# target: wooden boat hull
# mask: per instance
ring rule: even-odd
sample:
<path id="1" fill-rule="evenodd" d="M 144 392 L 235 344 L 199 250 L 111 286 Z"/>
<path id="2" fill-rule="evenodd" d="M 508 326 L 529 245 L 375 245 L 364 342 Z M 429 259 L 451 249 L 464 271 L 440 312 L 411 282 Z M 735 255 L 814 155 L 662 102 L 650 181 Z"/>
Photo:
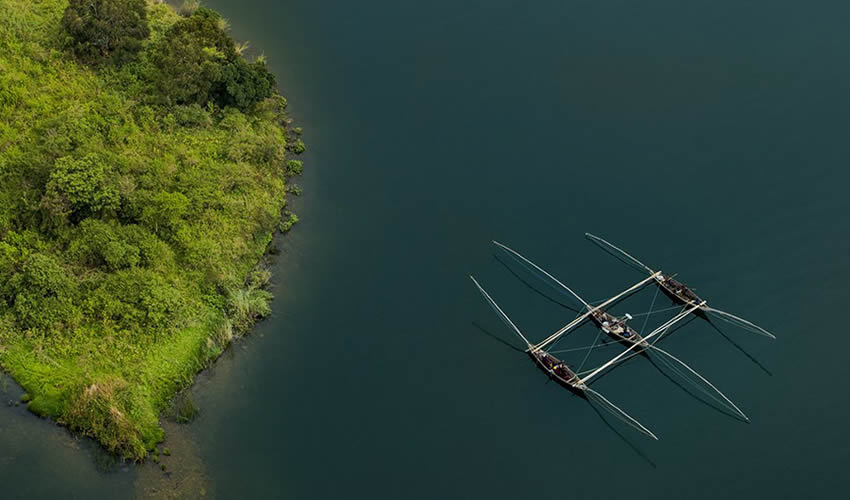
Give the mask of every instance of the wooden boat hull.
<path id="1" fill-rule="evenodd" d="M 631 337 L 625 337 L 611 330 L 604 325 L 602 319 L 591 313 L 590 317 L 593 322 L 604 332 L 614 339 L 626 346 L 629 347 L 635 344 L 639 344 L 645 347 L 648 345 L 638 333 L 626 325 L 626 327 L 631 334 Z M 604 313 L 612 319 L 616 319 L 609 315 L 608 313 Z"/>
<path id="2" fill-rule="evenodd" d="M 656 283 L 664 294 L 675 304 L 678 304 L 684 306 L 691 305 L 697 303 L 702 302 L 702 299 L 692 292 L 690 292 L 696 299 L 691 299 L 678 294 L 665 283 L 656 281 Z M 694 311 L 694 314 L 705 320 L 709 320 L 709 319 L 704 310 L 706 306 L 702 306 Z"/>
<path id="3" fill-rule="evenodd" d="M 534 362 L 536 366 L 546 373 L 548 377 L 556 382 L 563 387 L 580 396 L 585 397 L 583 389 L 575 384 L 570 382 L 570 380 L 552 370 L 549 363 L 542 359 L 544 353 L 550 360 L 554 360 L 555 363 L 559 363 L 562 361 L 547 353 L 529 351 L 528 354 Z M 574 378 L 577 378 L 573 372 L 567 368 L 568 373 L 572 374 Z"/>

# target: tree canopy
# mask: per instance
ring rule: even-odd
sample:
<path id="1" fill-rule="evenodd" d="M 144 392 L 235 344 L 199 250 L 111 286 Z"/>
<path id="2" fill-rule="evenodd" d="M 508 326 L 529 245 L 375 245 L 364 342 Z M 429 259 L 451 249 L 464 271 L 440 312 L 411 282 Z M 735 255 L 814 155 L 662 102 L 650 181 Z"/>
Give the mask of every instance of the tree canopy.
<path id="1" fill-rule="evenodd" d="M 68 44 L 77 57 L 90 64 L 97 64 L 105 62 L 119 63 L 126 62 L 140 50 L 143 41 L 149 35 L 146 0 L 69 0 L 61 22 L 69 37 Z"/>
<path id="2" fill-rule="evenodd" d="M 222 107 L 231 106 L 244 110 L 250 109 L 257 103 L 271 95 L 275 85 L 275 80 L 262 61 L 248 62 L 238 54 L 233 38 L 223 29 L 223 19 L 215 12 L 205 8 L 199 8 L 191 15 L 175 23 L 152 49 L 150 55 L 153 70 L 152 77 L 160 95 L 169 103 L 180 104 L 205 104 L 211 101 Z"/>
<path id="3" fill-rule="evenodd" d="M 58 219 L 71 215 L 76 222 L 90 215 L 100 215 L 117 209 L 119 201 L 118 190 L 111 176 L 110 168 L 98 154 L 91 153 L 77 159 L 71 156 L 65 156 L 57 159 L 46 186 L 43 202 L 46 212 Z"/>

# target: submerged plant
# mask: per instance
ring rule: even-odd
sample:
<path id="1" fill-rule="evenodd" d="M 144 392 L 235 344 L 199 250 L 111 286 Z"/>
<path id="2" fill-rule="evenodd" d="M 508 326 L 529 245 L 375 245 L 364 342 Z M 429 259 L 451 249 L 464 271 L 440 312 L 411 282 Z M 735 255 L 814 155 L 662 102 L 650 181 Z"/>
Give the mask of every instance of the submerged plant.
<path id="1" fill-rule="evenodd" d="M 174 419 L 179 423 L 188 423 L 194 420 L 199 413 L 199 409 L 188 392 L 184 392 L 177 397 L 173 403 L 172 412 Z"/>

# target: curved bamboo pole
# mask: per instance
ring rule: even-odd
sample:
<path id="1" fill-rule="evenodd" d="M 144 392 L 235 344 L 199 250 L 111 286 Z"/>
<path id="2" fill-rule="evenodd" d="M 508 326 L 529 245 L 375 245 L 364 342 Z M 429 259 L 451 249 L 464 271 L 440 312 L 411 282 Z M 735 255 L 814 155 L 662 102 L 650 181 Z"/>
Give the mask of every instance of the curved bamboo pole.
<path id="1" fill-rule="evenodd" d="M 490 306 L 496 311 L 504 322 L 513 329 L 516 334 L 524 341 L 525 341 L 530 350 L 532 345 L 513 322 L 484 289 L 480 285 L 474 277 L 470 275 L 470 277 L 478 289 L 485 298 Z"/>
<path id="2" fill-rule="evenodd" d="M 661 270 L 655 273 L 622 292 L 596 306 L 591 306 L 590 310 L 572 321 L 543 341 L 535 345 L 531 345 L 534 351 L 538 351 L 544 348 L 566 332 L 584 320 L 592 313 L 605 307 L 644 286 L 661 274 Z"/>
<path id="3" fill-rule="evenodd" d="M 517 258 L 539 271 L 558 285 L 567 291 L 588 309 L 591 309 L 592 306 L 589 304 L 575 292 L 549 273 L 516 251 L 505 245 L 493 240 L 493 243 L 507 252 Z"/>
<path id="4" fill-rule="evenodd" d="M 705 304 L 705 300 L 703 302 L 685 310 L 672 318 L 648 335 L 643 338 L 647 341 L 654 336 L 665 330 L 685 317 L 689 314 Z M 632 350 L 640 346 L 640 344 L 633 344 L 633 345 L 592 372 L 577 383 L 585 384 L 591 379 L 604 370 L 615 363 Z"/>

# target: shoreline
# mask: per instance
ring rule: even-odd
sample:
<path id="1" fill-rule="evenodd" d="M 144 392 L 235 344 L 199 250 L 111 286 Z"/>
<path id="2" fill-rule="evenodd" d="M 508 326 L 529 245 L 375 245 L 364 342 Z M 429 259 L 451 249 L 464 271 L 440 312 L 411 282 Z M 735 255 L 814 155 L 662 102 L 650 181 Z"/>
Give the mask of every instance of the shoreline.
<path id="1" fill-rule="evenodd" d="M 300 129 L 291 127 L 292 120 L 285 111 L 286 101 L 275 88 L 274 94 L 251 119 L 261 126 L 278 126 L 283 140 L 277 146 L 285 150 L 279 165 L 281 179 L 276 197 L 277 215 L 249 234 L 247 251 L 236 263 L 242 285 L 235 288 L 217 288 L 214 305 L 191 304 L 189 318 L 177 317 L 187 325 L 172 333 L 164 340 L 155 338 L 124 363 L 121 350 L 115 352 L 118 362 L 117 376 L 92 374 L 90 370 L 103 371 L 95 365 L 89 366 L 84 361 L 90 354 L 59 358 L 52 354 L 45 354 L 47 362 L 39 361 L 39 353 L 45 344 L 51 350 L 51 339 L 29 341 L 0 317 L 0 365 L 3 371 L 24 394 L 29 411 L 67 428 L 71 435 L 90 437 L 122 458 L 143 461 L 151 453 L 156 463 L 165 435 L 161 424 L 166 414 L 180 395 L 190 390 L 199 375 L 213 365 L 237 339 L 252 333 L 255 323 L 267 314 L 270 295 L 266 290 L 271 275 L 264 264 L 276 259 L 276 247 L 297 219 L 290 211 L 290 194 L 298 195 L 301 189 L 288 181 L 301 172 L 301 162 L 293 159 L 304 150 Z M 69 420 L 68 404 L 79 406 L 79 400 L 85 405 L 106 405 L 108 411 L 105 418 L 82 406 L 83 420 Z M 153 3 L 147 9 L 161 21 L 165 15 L 172 24 L 180 19 L 171 4 Z M 134 365 L 149 370 L 136 382 L 123 380 Z M 59 381 L 68 379 L 91 380 L 76 389 Z M 245 311 L 233 303 L 237 300 L 250 300 L 253 308 Z M 137 416 L 141 401 L 148 401 L 149 409 L 142 409 L 142 419 Z M 103 77 L 97 73 L 83 78 L 97 80 Z M 85 415 L 91 415 L 93 426 L 88 426 Z M 193 274 L 186 272 L 183 278 L 191 282 Z M 229 117 L 223 109 L 218 121 Z M 115 84 L 107 82 L 107 92 L 116 92 L 108 87 Z M 66 60 L 63 64 L 73 66 L 77 64 Z M 65 2 L 53 2 L 59 8 Z M 46 14 L 27 13 L 36 17 Z M 124 439 L 132 439 L 137 444 L 132 444 Z"/>

